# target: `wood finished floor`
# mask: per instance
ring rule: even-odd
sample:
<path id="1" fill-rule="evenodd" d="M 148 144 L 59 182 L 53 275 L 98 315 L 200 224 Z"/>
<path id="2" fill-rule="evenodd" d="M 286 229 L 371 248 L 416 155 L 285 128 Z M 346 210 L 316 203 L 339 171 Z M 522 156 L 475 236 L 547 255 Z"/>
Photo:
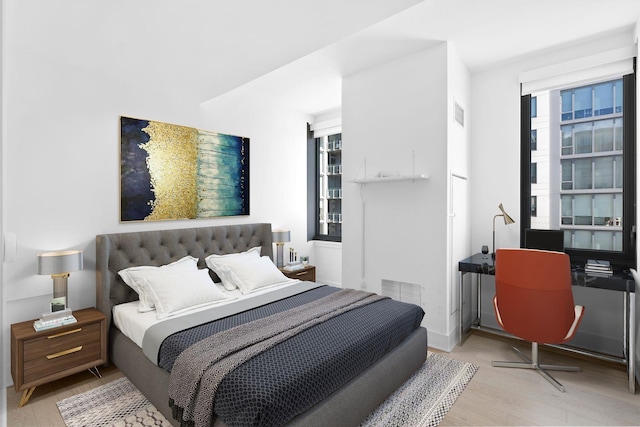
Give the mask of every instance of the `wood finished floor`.
<path id="1" fill-rule="evenodd" d="M 456 347 L 449 355 L 454 358 L 479 365 L 479 370 L 443 420 L 440 426 L 510 426 L 533 425 L 575 426 L 582 425 L 640 425 L 640 393 L 628 394 L 626 372 L 622 366 L 555 352 L 541 351 L 541 363 L 567 364 L 580 366 L 584 371 L 578 373 L 557 372 L 553 375 L 565 386 L 567 393 L 561 393 L 538 374 L 530 370 L 494 368 L 490 365 L 492 360 L 519 360 L 510 348 L 515 342 L 475 332 L 468 338 L 464 345 Z M 102 385 L 114 380 L 123 375 L 112 366 L 101 370 L 103 379 L 97 379 L 87 371 L 37 388 L 28 404 L 22 408 L 17 407 L 21 396 L 12 387 L 7 389 L 7 427 L 35 427 L 64 426 L 56 405 L 57 401 Z M 525 343 L 516 343 L 523 351 L 530 351 Z"/>

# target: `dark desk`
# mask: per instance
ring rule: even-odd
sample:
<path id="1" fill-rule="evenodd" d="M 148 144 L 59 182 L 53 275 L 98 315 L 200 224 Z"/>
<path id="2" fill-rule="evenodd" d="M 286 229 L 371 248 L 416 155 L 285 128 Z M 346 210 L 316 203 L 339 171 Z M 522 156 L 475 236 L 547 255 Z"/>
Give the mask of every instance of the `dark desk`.
<path id="1" fill-rule="evenodd" d="M 573 266 L 572 271 L 572 284 L 575 286 L 588 287 L 620 292 L 624 292 L 624 345 L 622 358 L 609 357 L 583 350 L 579 350 L 565 346 L 556 346 L 564 349 L 622 363 L 627 366 L 630 393 L 635 393 L 635 314 L 636 310 L 635 303 L 635 281 L 629 271 L 615 270 L 611 277 L 596 276 L 585 273 L 583 268 Z M 460 309 L 459 318 L 459 345 L 463 344 L 465 335 L 462 310 L 463 304 L 463 278 L 466 273 L 476 273 L 477 298 L 477 319 L 472 319 L 471 328 L 485 330 L 491 332 L 497 332 L 492 328 L 483 328 L 480 321 L 481 311 L 481 274 L 495 275 L 495 264 L 490 254 L 477 253 L 459 262 L 459 305 Z"/>

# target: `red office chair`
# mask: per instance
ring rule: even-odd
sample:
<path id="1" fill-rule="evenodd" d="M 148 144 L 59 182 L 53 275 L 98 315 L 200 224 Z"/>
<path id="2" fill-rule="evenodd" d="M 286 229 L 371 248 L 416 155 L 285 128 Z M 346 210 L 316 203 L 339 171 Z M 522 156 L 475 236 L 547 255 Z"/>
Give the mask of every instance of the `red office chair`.
<path id="1" fill-rule="evenodd" d="M 572 289 L 569 256 L 565 253 L 531 249 L 499 249 L 496 251 L 495 270 L 496 294 L 493 300 L 497 321 L 504 330 L 516 336 L 532 343 L 530 360 L 514 346 L 513 350 L 526 362 L 492 362 L 492 366 L 534 369 L 561 391 L 565 391 L 563 386 L 544 370 L 580 371 L 579 367 L 538 364 L 538 344 L 560 344 L 572 339 L 582 318 L 585 308 L 574 304 Z"/>

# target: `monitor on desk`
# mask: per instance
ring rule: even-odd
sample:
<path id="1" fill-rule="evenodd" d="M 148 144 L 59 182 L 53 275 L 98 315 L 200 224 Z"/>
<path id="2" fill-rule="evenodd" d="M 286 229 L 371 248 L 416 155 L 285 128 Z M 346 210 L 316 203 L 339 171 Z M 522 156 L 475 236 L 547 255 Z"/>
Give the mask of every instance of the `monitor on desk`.
<path id="1" fill-rule="evenodd" d="M 561 252 L 564 252 L 564 232 L 561 230 L 528 229 L 527 229 L 525 231 L 525 248 L 530 249 L 537 249 Z"/>

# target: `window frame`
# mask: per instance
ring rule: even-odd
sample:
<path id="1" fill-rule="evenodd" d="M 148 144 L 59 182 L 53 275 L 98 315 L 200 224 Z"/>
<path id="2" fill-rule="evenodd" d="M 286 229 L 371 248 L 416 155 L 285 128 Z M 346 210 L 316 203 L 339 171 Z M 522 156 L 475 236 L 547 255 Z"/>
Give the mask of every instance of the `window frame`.
<path id="1" fill-rule="evenodd" d="M 341 243 L 342 239 L 341 236 L 336 236 L 318 233 L 321 228 L 319 215 L 320 187 L 319 161 L 320 153 L 320 143 L 314 135 L 309 122 L 307 125 L 307 239 L 312 240 Z"/>
<path id="2" fill-rule="evenodd" d="M 623 183 L 622 192 L 624 196 L 623 203 L 623 251 L 606 251 L 586 249 L 566 248 L 565 252 L 570 256 L 572 264 L 582 264 L 589 259 L 602 259 L 611 261 L 615 265 L 636 268 L 636 205 L 637 201 L 636 184 L 636 62 L 634 57 L 632 73 L 622 76 L 623 82 Z M 520 169 L 521 173 L 520 240 L 520 246 L 525 248 L 525 230 L 531 227 L 531 103 L 532 95 L 521 95 L 520 109 L 521 131 L 521 142 Z"/>

